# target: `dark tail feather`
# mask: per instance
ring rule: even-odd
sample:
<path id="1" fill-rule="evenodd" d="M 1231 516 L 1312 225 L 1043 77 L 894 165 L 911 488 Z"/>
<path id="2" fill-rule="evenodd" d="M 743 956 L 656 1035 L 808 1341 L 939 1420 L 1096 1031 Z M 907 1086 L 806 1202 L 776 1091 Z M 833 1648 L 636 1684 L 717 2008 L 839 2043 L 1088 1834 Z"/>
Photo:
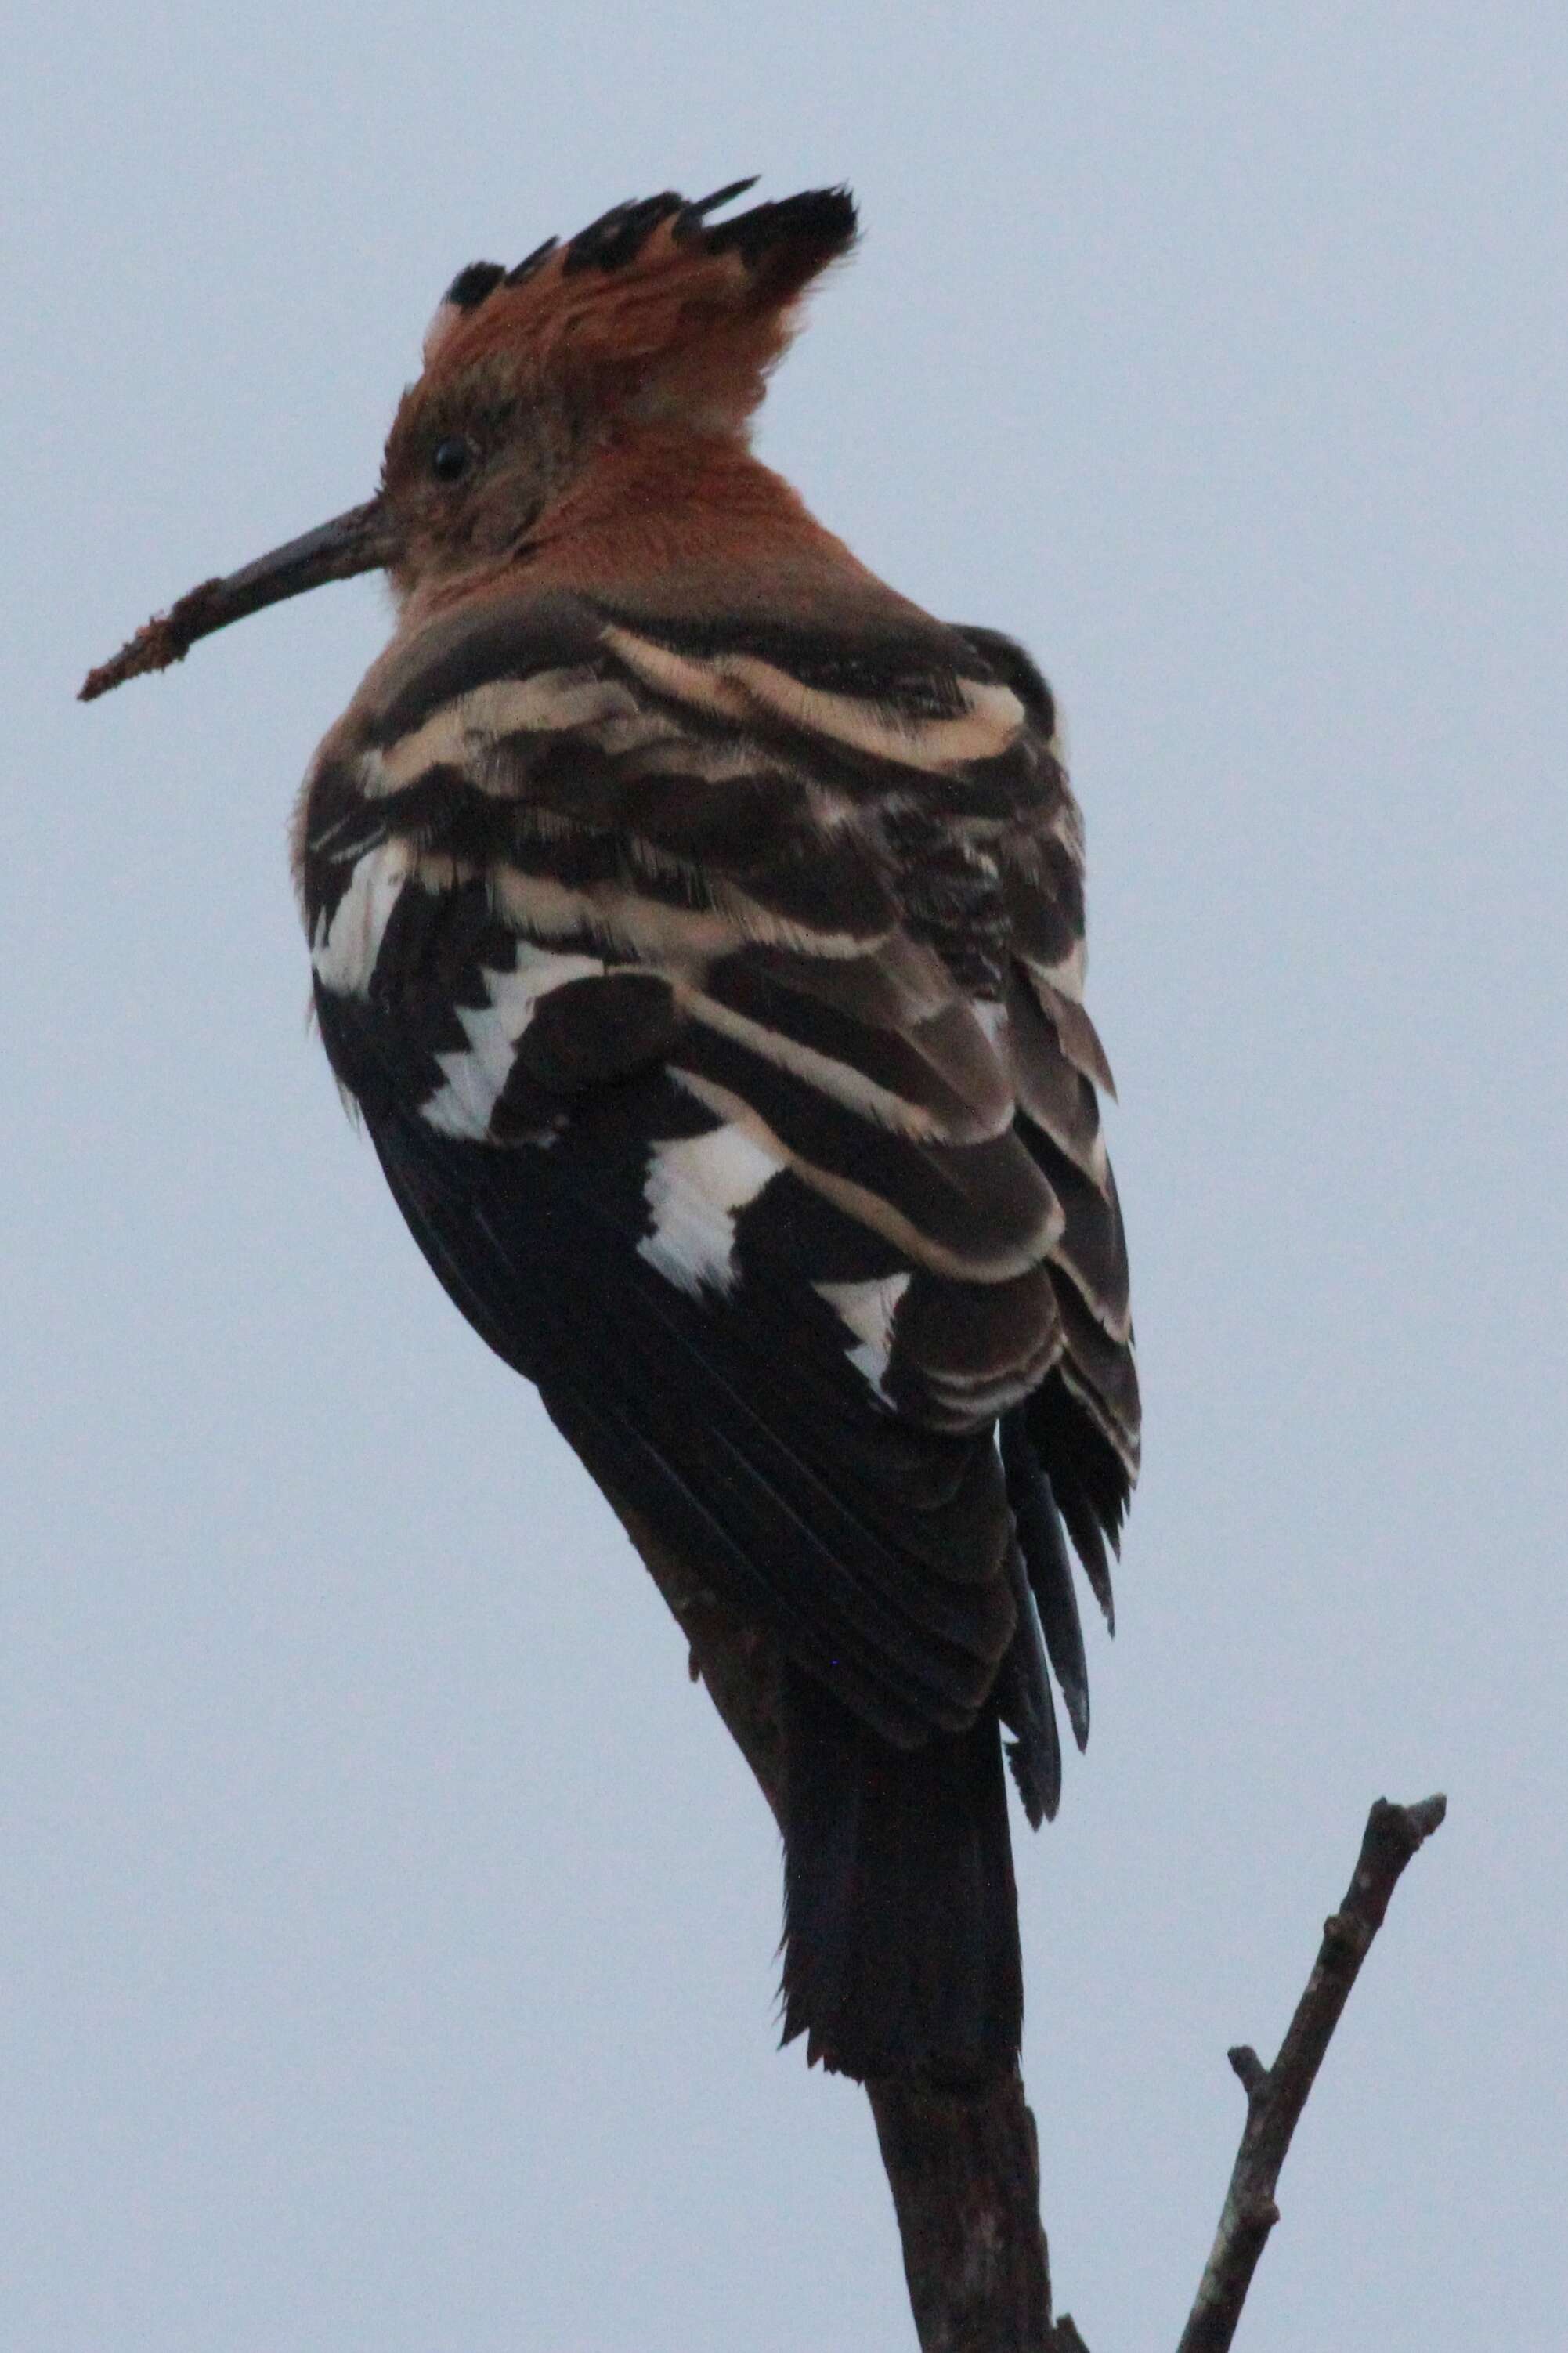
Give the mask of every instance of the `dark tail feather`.
<path id="1" fill-rule="evenodd" d="M 1014 1409 L 1000 1423 L 1000 1443 L 1008 1495 L 1047 1649 L 1064 1695 L 1074 1736 L 1080 1753 L 1088 1743 L 1089 1711 L 1087 1665 L 1072 1571 L 1052 1483 L 1046 1474 L 1021 1410 Z"/>
<path id="2" fill-rule="evenodd" d="M 1007 1567 L 1016 1610 L 1016 1630 L 994 1688 L 1001 1720 L 1018 1736 L 1006 1751 L 1030 1826 L 1037 1831 L 1044 1820 L 1054 1819 L 1060 1800 L 1062 1756 L 1037 1611 L 1022 1550 L 1016 1537 L 1010 1546 Z"/>
<path id="3" fill-rule="evenodd" d="M 1005 2070 L 1018 2056 L 1022 2019 L 1022 1971 L 1002 1751 L 995 1713 L 989 1706 L 967 1735 L 935 1734 L 921 1749 L 898 1750 L 858 1721 L 824 1688 L 793 1667 L 786 1670 L 784 1701 L 787 1771 L 785 1814 L 784 2042 L 805 2032 L 810 2059 L 854 2077 L 915 2073 L 938 2084 L 961 2084 Z"/>

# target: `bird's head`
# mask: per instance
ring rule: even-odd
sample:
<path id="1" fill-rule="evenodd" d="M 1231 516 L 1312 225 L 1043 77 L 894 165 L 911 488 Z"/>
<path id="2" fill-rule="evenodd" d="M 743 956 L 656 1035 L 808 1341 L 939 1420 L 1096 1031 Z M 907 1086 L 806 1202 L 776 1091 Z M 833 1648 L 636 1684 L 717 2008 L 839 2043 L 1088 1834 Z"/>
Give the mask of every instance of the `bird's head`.
<path id="1" fill-rule="evenodd" d="M 552 239 L 510 270 L 487 261 L 463 269 L 442 299 L 425 337 L 422 375 L 403 394 L 386 446 L 381 484 L 372 500 L 232 574 L 195 587 L 85 681 L 83 699 L 181 658 L 192 643 L 233 620 L 329 580 L 384 568 L 401 598 L 438 600 L 504 567 L 527 563 L 592 523 L 595 485 L 614 470 L 622 504 L 652 503 L 704 448 L 742 448 L 770 367 L 789 343 L 799 296 L 855 240 L 856 211 L 847 190 L 813 191 L 714 221 L 712 215 L 753 184 L 747 180 L 691 204 L 673 193 L 619 206 L 564 244 Z"/>

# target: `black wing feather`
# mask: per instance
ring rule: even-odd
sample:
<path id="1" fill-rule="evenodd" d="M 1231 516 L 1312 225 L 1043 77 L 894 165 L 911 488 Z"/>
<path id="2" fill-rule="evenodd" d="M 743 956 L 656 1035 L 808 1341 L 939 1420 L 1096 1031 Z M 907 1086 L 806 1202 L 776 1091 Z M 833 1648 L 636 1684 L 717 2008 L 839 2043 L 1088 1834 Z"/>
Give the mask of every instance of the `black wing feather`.
<path id="1" fill-rule="evenodd" d="M 684 1295 L 637 1253 L 635 1235 L 594 1198 L 612 1164 L 604 1134 L 513 1155 L 440 1138 L 406 1115 L 367 1110 L 370 1131 L 399 1207 L 438 1276 L 469 1321 L 509 1363 L 537 1383 L 558 1422 L 590 1438 L 595 1472 L 614 1495 L 728 1582 L 732 1607 L 778 1628 L 791 1650 L 893 1739 L 906 1745 L 937 1724 L 958 1730 L 972 1721 L 1011 1631 L 1011 1609 L 996 1583 L 976 1580 L 970 1548 L 989 1521 L 1001 1537 L 1005 1504 L 990 1440 L 918 1435 L 866 1404 L 847 1429 L 843 1407 L 824 1414 L 819 1379 L 800 1380 L 803 1348 L 760 1345 L 756 1320 L 740 1303 L 726 1312 Z M 585 1159 L 594 1183 L 578 1181 Z M 853 1456 L 859 1481 L 844 1476 Z"/>
<path id="2" fill-rule="evenodd" d="M 532 1380 L 611 1495 L 696 1561 L 884 1736 L 904 1744 L 973 1724 L 992 1688 L 1020 1740 L 1016 1767 L 1032 1814 L 1054 1808 L 1061 1771 L 1041 1638 L 1081 1746 L 1089 1718 L 1083 1646 L 1058 1512 L 1109 1610 L 1104 1535 L 1118 1526 L 1136 1451 L 1136 1391 L 1126 1339 L 1124 1247 L 1093 1103 L 1099 1046 L 1063 976 L 1082 926 L 1075 811 L 1054 754 L 1050 698 L 1026 657 L 1002 638 L 913 623 L 868 632 L 654 623 L 563 599 L 435 628 L 322 753 L 300 849 L 324 1038 L 340 1077 L 359 1100 L 400 1207 L 439 1277 L 482 1336 Z M 730 1269 L 717 1285 L 649 1261 L 651 1153 L 739 1117 L 770 1138 L 779 1172 L 735 1211 Z M 386 849 L 411 860 L 369 970 L 353 962 L 371 893 L 356 861 Z M 471 1134 L 448 1076 L 483 1033 L 505 1065 Z M 1019 1009 L 1011 1046 L 995 1043 L 1008 994 Z M 486 694 L 488 742 L 463 714 Z"/>

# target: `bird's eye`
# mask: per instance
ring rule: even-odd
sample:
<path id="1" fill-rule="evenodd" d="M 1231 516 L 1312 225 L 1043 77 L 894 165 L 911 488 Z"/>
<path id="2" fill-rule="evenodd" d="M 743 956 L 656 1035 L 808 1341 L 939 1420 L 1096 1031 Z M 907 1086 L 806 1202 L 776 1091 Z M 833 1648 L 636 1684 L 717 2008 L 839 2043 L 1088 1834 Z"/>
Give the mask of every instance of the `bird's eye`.
<path id="1" fill-rule="evenodd" d="M 437 479 L 445 483 L 456 482 L 469 470 L 474 456 L 472 445 L 463 437 L 451 437 L 442 440 L 434 449 L 431 459 L 431 470 Z"/>

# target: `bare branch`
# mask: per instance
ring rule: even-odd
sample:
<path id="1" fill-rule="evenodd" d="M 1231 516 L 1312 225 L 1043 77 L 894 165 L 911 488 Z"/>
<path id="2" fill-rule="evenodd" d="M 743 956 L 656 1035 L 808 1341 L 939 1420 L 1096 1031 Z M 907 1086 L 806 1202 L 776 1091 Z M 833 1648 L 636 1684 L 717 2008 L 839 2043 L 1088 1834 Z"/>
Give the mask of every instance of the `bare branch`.
<path id="1" fill-rule="evenodd" d="M 1026 2102 L 1021 2074 L 1016 2071 L 973 2094 L 945 2094 L 890 2078 L 866 2085 L 900 2228 L 907 2283 L 921 2353 L 1040 2353 L 1052 2345 L 1047 2253 L 1040 2219 L 1037 2145 L 1034 2118 Z"/>
<path id="2" fill-rule="evenodd" d="M 1326 1921 L 1318 1957 L 1274 2063 L 1266 2069 L 1249 2046 L 1237 2046 L 1227 2055 L 1247 2094 L 1247 2116 L 1210 2257 L 1177 2353 L 1224 2353 L 1231 2346 L 1254 2272 L 1279 2214 L 1274 2194 L 1290 2141 L 1352 1988 L 1405 1867 L 1446 1816 L 1446 1800 L 1440 1794 L 1406 1808 L 1379 1799 L 1371 1810 L 1354 1873 L 1341 1908 Z"/>
<path id="3" fill-rule="evenodd" d="M 974 2094 L 942 2093 L 919 2084 L 885 2079 L 866 2085 L 900 2226 L 906 2277 L 921 2353 L 1089 2353 L 1069 2316 L 1052 2320 L 1047 2245 L 1038 2215 L 1039 2173 L 1036 2125 L 1017 2070 Z M 1447 1802 L 1440 1795 L 1406 1808 L 1380 1799 L 1372 1807 L 1355 1870 L 1342 1906 L 1327 1920 L 1318 1957 L 1274 2063 L 1266 2068 L 1251 2046 L 1237 2045 L 1227 2056 L 1247 2095 L 1247 2116 L 1213 2249 L 1177 2353 L 1224 2353 L 1231 2345 L 1253 2274 L 1278 2213 L 1274 2191 L 1291 2138 L 1356 1976 L 1406 1863 L 1444 1819 Z M 779 1707 L 780 1658 L 771 1641 L 734 1620 L 629 1513 L 625 1524 L 689 1641 L 692 1673 L 702 1680 L 777 1818 L 782 1803 L 784 1762 Z"/>

